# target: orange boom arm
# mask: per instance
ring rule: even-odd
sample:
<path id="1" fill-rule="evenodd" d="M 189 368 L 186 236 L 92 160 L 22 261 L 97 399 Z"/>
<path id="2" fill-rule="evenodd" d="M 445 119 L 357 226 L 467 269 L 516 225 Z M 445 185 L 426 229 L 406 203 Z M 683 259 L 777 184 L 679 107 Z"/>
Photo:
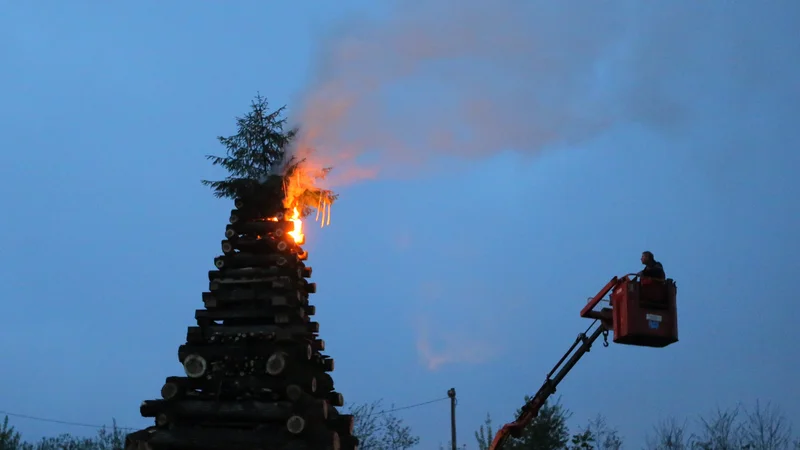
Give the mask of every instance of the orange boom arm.
<path id="1" fill-rule="evenodd" d="M 525 427 L 538 415 L 539 411 L 549 397 L 556 392 L 557 386 L 586 352 L 590 351 L 592 344 L 602 335 L 607 337 L 608 329 L 605 325 L 601 324 L 587 337 L 587 333 L 597 324 L 596 320 L 585 332 L 580 334 L 569 349 L 548 375 L 545 382 L 533 397 L 524 405 L 520 414 L 515 421 L 504 425 L 495 436 L 488 450 L 501 450 L 509 437 L 520 437 Z M 606 340 L 603 345 L 608 345 Z"/>

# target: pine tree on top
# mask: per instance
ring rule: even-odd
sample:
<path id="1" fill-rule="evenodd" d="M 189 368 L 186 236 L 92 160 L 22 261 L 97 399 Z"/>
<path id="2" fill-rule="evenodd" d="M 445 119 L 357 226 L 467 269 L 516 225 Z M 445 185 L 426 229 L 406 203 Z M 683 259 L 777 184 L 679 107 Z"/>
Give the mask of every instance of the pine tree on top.
<path id="1" fill-rule="evenodd" d="M 293 157 L 286 161 L 287 151 L 298 132 L 297 128 L 286 128 L 286 120 L 283 116 L 285 105 L 271 112 L 267 99 L 258 94 L 251 103 L 250 111 L 242 117 L 236 117 L 237 133 L 229 137 L 219 136 L 218 140 L 226 149 L 226 157 L 206 155 L 213 165 L 223 167 L 229 174 L 224 180 L 216 181 L 202 180 L 203 184 L 212 188 L 217 198 L 236 198 L 244 192 L 258 184 L 267 185 L 274 183 L 284 184 L 287 179 L 303 168 L 304 159 L 297 160 Z M 295 199 L 302 216 L 306 216 L 323 202 L 330 204 L 338 197 L 332 191 L 316 188 L 307 188 Z M 315 174 L 315 178 L 323 178 L 332 168 L 325 168 L 321 173 Z"/>

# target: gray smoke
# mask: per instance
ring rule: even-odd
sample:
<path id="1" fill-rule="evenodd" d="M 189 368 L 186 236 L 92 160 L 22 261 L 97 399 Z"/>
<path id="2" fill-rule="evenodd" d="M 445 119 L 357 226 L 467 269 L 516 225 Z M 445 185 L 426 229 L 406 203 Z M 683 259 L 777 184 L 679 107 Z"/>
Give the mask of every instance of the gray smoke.
<path id="1" fill-rule="evenodd" d="M 298 151 L 307 155 L 312 150 L 318 164 L 334 165 L 336 185 L 412 163 L 423 163 L 438 156 L 482 157 L 510 149 L 532 155 L 544 149 L 574 145 L 623 123 L 634 123 L 665 132 L 686 124 L 704 103 L 698 96 L 710 96 L 713 102 L 728 101 L 726 92 L 744 85 L 757 89 L 779 75 L 774 70 L 798 47 L 796 37 L 791 47 L 780 50 L 770 47 L 772 38 L 782 31 L 791 37 L 800 9 L 793 2 L 600 1 L 468 0 L 408 0 L 396 2 L 385 18 L 353 20 L 338 27 L 337 32 L 322 44 L 314 79 L 295 118 L 302 124 Z"/>

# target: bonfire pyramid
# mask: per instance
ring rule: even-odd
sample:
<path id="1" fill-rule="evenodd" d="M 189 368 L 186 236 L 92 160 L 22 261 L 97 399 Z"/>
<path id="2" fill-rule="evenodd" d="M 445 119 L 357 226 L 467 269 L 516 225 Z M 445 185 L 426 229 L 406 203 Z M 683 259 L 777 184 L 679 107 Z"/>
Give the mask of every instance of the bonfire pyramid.
<path id="1" fill-rule="evenodd" d="M 293 212 L 283 208 L 284 191 L 278 185 L 260 185 L 237 197 L 222 243 L 222 255 L 214 259 L 216 269 L 209 272 L 209 291 L 201 294 L 205 308 L 195 311 L 197 325 L 188 328 L 186 344 L 179 346 L 178 357 L 187 376 L 168 377 L 161 391 L 162 399 L 144 401 L 140 409 L 142 416 L 155 418 L 155 426 L 129 434 L 126 440 L 126 449 L 291 450 L 345 450 L 357 448 L 357 439 L 352 435 L 353 416 L 338 413 L 335 407 L 342 406 L 344 397 L 335 391 L 330 373 L 334 368 L 334 360 L 323 354 L 325 342 L 318 338 L 319 324 L 310 320 L 316 308 L 307 301 L 317 286 L 307 280 L 311 275 L 311 267 L 304 265 L 308 255 L 301 247 L 303 240 L 296 232 Z"/>

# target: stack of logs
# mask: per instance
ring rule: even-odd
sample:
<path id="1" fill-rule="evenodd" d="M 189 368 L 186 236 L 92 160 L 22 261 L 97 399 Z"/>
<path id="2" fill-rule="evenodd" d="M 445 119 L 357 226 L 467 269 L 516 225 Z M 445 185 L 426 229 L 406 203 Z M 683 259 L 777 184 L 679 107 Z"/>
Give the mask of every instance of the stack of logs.
<path id="1" fill-rule="evenodd" d="M 185 344 L 178 348 L 178 357 L 185 371 L 186 377 L 168 377 L 161 391 L 162 399 L 144 401 L 140 409 L 142 416 L 155 418 L 155 426 L 127 435 L 126 450 L 195 449 L 220 450 L 356 450 L 359 442 L 353 435 L 353 416 L 338 413 L 336 408 L 343 405 L 343 396 L 335 391 L 330 373 L 334 368 L 334 361 L 323 354 L 325 342 L 318 338 L 319 324 L 309 319 L 316 311 L 307 298 L 316 291 L 316 285 L 307 281 L 312 269 L 304 264 L 307 254 L 290 234 L 295 226 L 282 206 L 283 192 L 262 192 L 237 199 L 222 241 L 222 255 L 215 259 L 216 270 L 209 271 L 209 291 L 202 294 L 205 309 L 195 311 L 197 326 L 189 327 Z"/>

